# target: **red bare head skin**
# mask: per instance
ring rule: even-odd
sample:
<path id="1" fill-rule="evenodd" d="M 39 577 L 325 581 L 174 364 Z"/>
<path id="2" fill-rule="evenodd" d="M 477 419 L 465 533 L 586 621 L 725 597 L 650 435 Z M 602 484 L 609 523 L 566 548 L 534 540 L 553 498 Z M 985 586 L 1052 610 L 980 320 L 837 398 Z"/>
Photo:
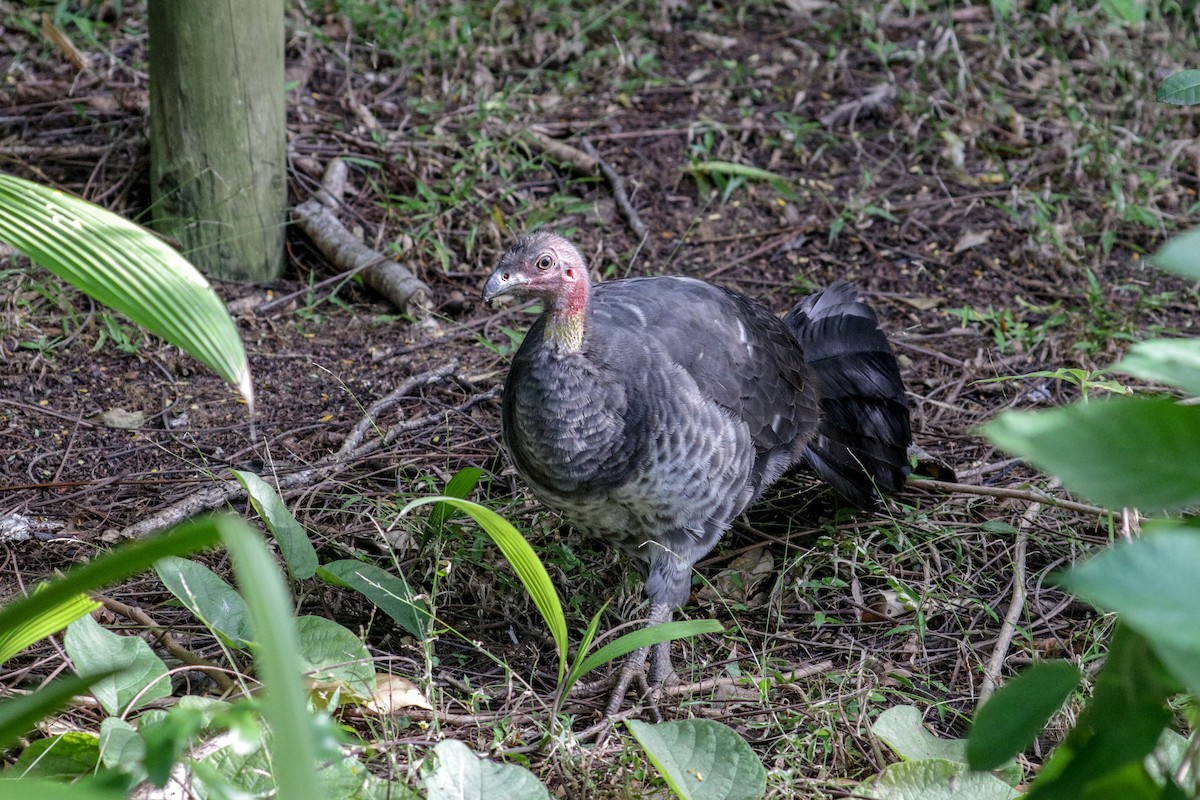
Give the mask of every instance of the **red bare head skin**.
<path id="1" fill-rule="evenodd" d="M 521 237 L 505 254 L 485 285 L 482 298 L 488 302 L 507 293 L 519 298 L 536 298 L 543 302 L 547 317 L 546 338 L 562 341 L 576 350 L 581 345 L 584 319 L 586 314 L 589 292 L 588 270 L 579 251 L 565 238 L 550 232 L 538 231 Z"/>

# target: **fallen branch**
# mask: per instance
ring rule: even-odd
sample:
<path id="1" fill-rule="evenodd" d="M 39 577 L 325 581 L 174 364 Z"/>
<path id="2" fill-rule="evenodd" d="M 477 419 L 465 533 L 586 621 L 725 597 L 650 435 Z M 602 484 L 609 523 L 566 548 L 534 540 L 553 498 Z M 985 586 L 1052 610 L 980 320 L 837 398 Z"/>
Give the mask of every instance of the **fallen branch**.
<path id="1" fill-rule="evenodd" d="M 618 209 L 642 244 L 649 239 L 649 233 L 629 198 L 624 179 L 608 164 L 604 161 L 590 141 L 585 137 L 581 139 L 583 151 L 534 129 L 523 129 L 526 141 L 535 148 L 559 162 L 572 167 L 583 175 L 602 175 L 608 184 Z"/>
<path id="2" fill-rule="evenodd" d="M 1025 587 L 1026 577 L 1026 558 L 1028 538 L 1028 529 L 1041 511 L 1042 506 L 1041 502 L 1034 502 L 1026 509 L 1017 533 L 1013 558 L 1014 564 L 1013 587 L 1008 609 L 991 655 L 985 668 L 981 685 L 977 707 L 986 702 L 995 691 L 1016 630 L 1016 626 L 1025 610 L 1027 596 Z"/>
<path id="3" fill-rule="evenodd" d="M 338 450 L 320 459 L 310 467 L 279 478 L 274 485 L 280 493 L 326 481 L 360 459 L 374 454 L 396 438 L 400 434 L 430 423 L 429 417 L 420 417 L 400 422 L 381 434 L 379 438 L 363 441 L 365 434 L 375 423 L 375 416 L 418 388 L 443 381 L 455 372 L 458 363 L 452 362 L 409 378 L 388 396 L 372 405 Z M 198 514 L 244 498 L 245 490 L 240 483 L 231 479 L 222 483 L 201 489 L 152 515 L 121 530 L 121 536 L 129 538 L 141 538 L 181 522 Z"/>
<path id="4" fill-rule="evenodd" d="M 311 198 L 293 208 L 292 213 L 299 225 L 328 260 L 343 271 L 346 279 L 361 273 L 364 283 L 401 310 L 419 316 L 426 316 L 430 306 L 430 291 L 428 286 L 403 265 L 366 246 L 343 225 L 336 215 L 347 182 L 347 167 L 339 158 L 329 164 L 324 176 L 321 189 Z"/>
<path id="5" fill-rule="evenodd" d="M 233 692 L 237 687 L 235 681 L 227 675 L 231 671 L 196 654 L 179 643 L 166 628 L 160 625 L 141 609 L 124 603 L 107 596 L 95 595 L 94 597 L 110 610 L 142 626 L 155 635 L 167 652 L 181 662 L 193 667 L 198 671 L 202 671 L 220 687 L 223 693 Z"/>
<path id="6" fill-rule="evenodd" d="M 609 184 L 617 206 L 634 232 L 639 238 L 639 244 L 648 240 L 649 234 L 647 229 L 634 208 L 626 191 L 624 179 L 608 164 L 600 156 L 596 149 L 585 136 L 582 141 L 585 152 L 596 161 L 601 172 Z"/>
<path id="7" fill-rule="evenodd" d="M 909 477 L 908 486 L 912 488 L 923 488 L 934 489 L 950 493 L 967 494 L 1015 499 L 1048 505 L 1079 513 L 1098 516 L 1103 516 L 1115 513 L 1108 509 L 1058 498 L 1042 491 L 1033 489 L 1025 490 L 1002 487 L 994 487 L 955 483 L 929 479 L 919 476 Z"/>

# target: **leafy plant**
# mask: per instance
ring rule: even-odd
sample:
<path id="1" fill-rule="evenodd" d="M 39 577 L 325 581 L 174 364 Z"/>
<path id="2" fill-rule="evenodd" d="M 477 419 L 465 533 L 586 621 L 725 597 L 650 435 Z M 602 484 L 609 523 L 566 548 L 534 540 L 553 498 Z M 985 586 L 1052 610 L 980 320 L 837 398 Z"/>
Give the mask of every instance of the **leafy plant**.
<path id="1" fill-rule="evenodd" d="M 1200 631 L 1193 622 L 1200 614 L 1200 517 L 1147 523 L 1144 538 L 1122 542 L 1059 577 L 1059 584 L 1104 610 L 1118 613 L 1120 623 L 1090 701 L 1073 729 L 1042 770 L 1028 793 L 1029 798 L 1094 797 L 1181 798 L 1189 791 L 1180 773 L 1153 772 L 1147 759 L 1168 731 L 1174 717 L 1167 703 L 1179 692 L 1200 695 Z M 1124 397 L 1079 404 L 1043 412 L 1007 412 L 985 427 L 986 434 L 998 444 L 1061 477 L 1066 486 L 1110 508 L 1135 507 L 1153 512 L 1178 511 L 1200 504 L 1200 409 L 1158 397 Z M 1077 675 L 1070 665 L 1042 664 L 1001 688 L 977 714 L 967 753 L 972 767 L 986 768 L 1023 750 L 1073 689 Z M 1192 392 L 1196 387 L 1195 373 L 1188 366 L 1200 361 L 1200 339 L 1145 342 L 1137 346 L 1113 369 Z M 1163 248 L 1155 259 L 1160 266 L 1194 278 L 1200 277 L 1200 256 L 1177 241 Z"/>
<path id="2" fill-rule="evenodd" d="M 48 187 L 0 173 L 0 242 L 6 243 L 110 308 L 116 309 L 141 326 L 190 353 L 237 387 L 252 409 L 253 393 L 247 359 L 235 326 L 224 305 L 203 276 L 187 260 L 148 231 L 96 205 Z"/>

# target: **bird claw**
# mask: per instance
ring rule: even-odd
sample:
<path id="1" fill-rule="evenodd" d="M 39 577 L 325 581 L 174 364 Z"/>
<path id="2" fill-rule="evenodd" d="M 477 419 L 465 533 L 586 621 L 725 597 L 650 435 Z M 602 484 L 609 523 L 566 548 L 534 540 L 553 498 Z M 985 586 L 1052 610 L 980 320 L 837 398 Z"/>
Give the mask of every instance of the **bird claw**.
<path id="1" fill-rule="evenodd" d="M 662 687 L 674 672 L 670 657 L 670 642 L 664 642 L 654 645 L 652 652 L 649 648 L 641 648 L 630 653 L 623 664 L 613 688 L 604 714 L 608 717 L 613 717 L 618 714 L 631 685 L 636 681 L 641 701 L 646 704 L 646 710 L 652 721 L 659 722 L 663 718 L 656 702 Z M 649 676 L 644 669 L 648 654 L 650 662 Z"/>

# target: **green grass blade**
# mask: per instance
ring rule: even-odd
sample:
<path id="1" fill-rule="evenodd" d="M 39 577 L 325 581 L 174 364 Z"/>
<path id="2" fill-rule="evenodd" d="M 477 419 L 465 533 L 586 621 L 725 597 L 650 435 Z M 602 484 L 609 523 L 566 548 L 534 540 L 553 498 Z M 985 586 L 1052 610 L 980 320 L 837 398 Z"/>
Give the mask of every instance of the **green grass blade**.
<path id="1" fill-rule="evenodd" d="M 722 626 L 714 620 L 668 622 L 646 627 L 626 634 L 606 644 L 591 654 L 578 665 L 578 671 L 573 671 L 571 683 L 597 668 L 642 647 L 651 646 L 660 642 L 723 631 Z"/>
<path id="2" fill-rule="evenodd" d="M 0 664 L 30 645 L 63 629 L 76 620 L 98 609 L 101 605 L 83 593 L 64 598 L 40 613 L 30 615 L 0 630 Z"/>
<path id="3" fill-rule="evenodd" d="M 224 305 L 203 276 L 186 259 L 147 230 L 89 202 L 39 184 L 0 173 L 0 240 L 107 306 L 127 315 L 131 320 L 194 356 L 238 388 L 252 408 L 253 394 L 247 359 L 235 326 Z"/>
<path id="4" fill-rule="evenodd" d="M 13 601 L 0 608 L 0 664 L 27 644 L 12 652 L 12 647 L 27 636 L 27 631 L 40 629 L 41 621 L 51 618 L 65 620 L 64 608 L 71 607 L 75 612 L 80 608 L 78 599 L 84 592 L 102 587 L 149 568 L 155 561 L 166 556 L 187 554 L 204 549 L 216 543 L 223 526 L 230 524 L 231 517 L 213 516 L 186 522 L 163 534 L 125 546 L 71 569 L 64 577 L 53 581 L 31 594 Z"/>
<path id="5" fill-rule="evenodd" d="M 782 175 L 763 169 L 738 163 L 721 161 L 695 162 L 684 169 L 692 175 L 717 175 L 763 181 L 774 183 L 788 183 L 787 179 Z"/>
<path id="6" fill-rule="evenodd" d="M 283 578 L 259 535 L 243 521 L 230 518 L 222 528 L 221 537 L 230 554 L 239 588 L 250 610 L 257 633 L 256 663 L 258 674 L 266 687 L 262 702 L 263 713 L 273 732 L 269 742 L 272 768 L 277 788 L 277 796 L 291 800 L 317 800 L 325 795 L 317 776 L 318 750 L 314 717 L 308 712 L 298 657 L 300 643 L 294 611 Z"/>
<path id="7" fill-rule="evenodd" d="M 443 496 L 413 500 L 401 510 L 402 516 L 417 506 L 432 503 L 444 503 L 457 508 L 472 517 L 496 544 L 514 569 L 545 621 L 559 651 L 559 683 L 565 677 L 567 661 L 567 632 L 565 618 L 559 598 L 552 582 L 541 561 L 528 543 L 512 525 L 495 512 L 479 504 L 459 498 Z"/>
<path id="8" fill-rule="evenodd" d="M 458 471 L 447 483 L 442 494 L 451 497 L 465 499 L 474 490 L 483 474 L 482 470 L 476 467 L 467 467 Z M 440 503 L 435 505 L 430 515 L 429 522 L 430 530 L 439 533 L 452 512 L 452 506 Z"/>
<path id="9" fill-rule="evenodd" d="M 0 750 L 9 747 L 22 736 L 32 731 L 38 721 L 48 716 L 69 703 L 72 698 L 87 691 L 93 685 L 113 675 L 115 671 L 107 671 L 85 676 L 72 676 L 58 679 L 25 696 L 15 696 L 0 703 Z"/>

